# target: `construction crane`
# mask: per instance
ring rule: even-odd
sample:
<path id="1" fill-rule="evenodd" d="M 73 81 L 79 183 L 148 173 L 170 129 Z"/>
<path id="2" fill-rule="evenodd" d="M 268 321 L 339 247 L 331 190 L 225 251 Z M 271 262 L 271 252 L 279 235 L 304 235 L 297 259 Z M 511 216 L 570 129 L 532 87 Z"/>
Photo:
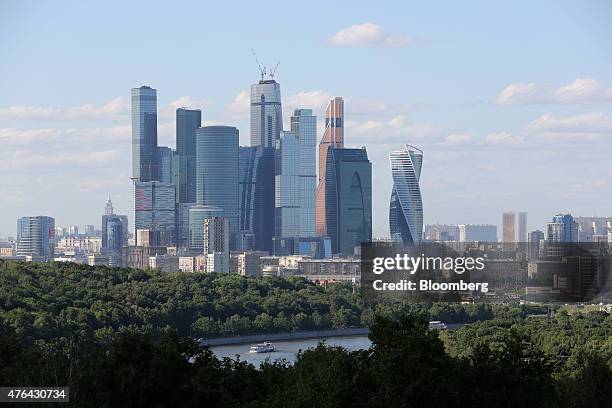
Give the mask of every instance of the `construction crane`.
<path id="1" fill-rule="evenodd" d="M 271 79 L 274 79 L 274 76 L 278 67 L 280 63 L 280 61 L 273 67 L 275 68 L 271 69 L 269 75 Z"/>
<path id="2" fill-rule="evenodd" d="M 275 68 L 270 69 L 260 63 L 256 54 L 253 48 L 251 48 L 252 53 L 255 59 L 259 69 L 261 77 L 262 82 L 267 74 L 268 76 L 269 74 L 270 79 L 274 80 L 274 76 L 278 67 L 280 63 L 280 61 L 273 67 Z"/>
<path id="3" fill-rule="evenodd" d="M 260 71 L 261 77 L 262 82 L 267 72 L 266 69 L 266 67 L 262 65 L 259 61 L 255 52 L 253 48 L 251 48 L 252 53 L 255 59 Z"/>

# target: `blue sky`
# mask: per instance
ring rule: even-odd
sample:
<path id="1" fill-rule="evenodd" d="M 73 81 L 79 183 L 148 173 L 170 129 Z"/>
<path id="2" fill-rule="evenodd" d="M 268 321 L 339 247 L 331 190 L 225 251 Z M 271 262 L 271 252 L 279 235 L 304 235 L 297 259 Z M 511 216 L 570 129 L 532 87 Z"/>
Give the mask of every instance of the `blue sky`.
<path id="1" fill-rule="evenodd" d="M 276 78 L 280 82 L 286 118 L 294 107 L 313 108 L 321 120 L 327 98 L 342 95 L 346 101 L 346 146 L 366 146 L 374 165 L 374 231 L 377 236 L 387 233 L 388 201 L 391 185 L 387 154 L 403 142 L 424 149 L 422 180 L 426 223 L 501 223 L 501 211 L 528 211 L 530 229 L 539 228 L 557 211 L 583 215 L 612 215 L 610 155 L 612 144 L 612 4 L 602 1 L 478 2 L 245 2 L 239 6 L 221 2 L 45 2 L 3 1 L 0 10 L 0 237 L 14 235 L 17 216 L 43 214 L 54 216 L 58 225 L 99 225 L 107 192 L 111 192 L 116 211 L 131 215 L 129 89 L 146 83 L 158 90 L 160 144 L 174 146 L 174 107 L 186 105 L 202 108 L 204 122 L 239 126 L 242 144 L 249 144 L 247 89 L 259 76 L 250 48 L 254 48 L 265 65 L 280 62 Z"/>

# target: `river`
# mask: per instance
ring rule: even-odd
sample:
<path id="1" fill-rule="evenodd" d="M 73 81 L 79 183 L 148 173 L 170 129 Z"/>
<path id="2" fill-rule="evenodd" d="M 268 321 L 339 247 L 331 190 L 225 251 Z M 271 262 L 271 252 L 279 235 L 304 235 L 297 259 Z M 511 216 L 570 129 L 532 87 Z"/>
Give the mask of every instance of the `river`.
<path id="1" fill-rule="evenodd" d="M 333 337 L 295 340 L 273 341 L 276 351 L 271 353 L 249 353 L 250 344 L 239 344 L 215 346 L 210 348 L 218 358 L 228 357 L 234 358 L 239 354 L 241 361 L 246 361 L 258 367 L 267 359 L 273 361 L 283 359 L 293 363 L 299 350 L 304 350 L 316 347 L 320 341 L 324 341 L 327 345 L 334 346 L 340 346 L 350 351 L 370 348 L 371 343 L 366 335 L 355 336 Z"/>

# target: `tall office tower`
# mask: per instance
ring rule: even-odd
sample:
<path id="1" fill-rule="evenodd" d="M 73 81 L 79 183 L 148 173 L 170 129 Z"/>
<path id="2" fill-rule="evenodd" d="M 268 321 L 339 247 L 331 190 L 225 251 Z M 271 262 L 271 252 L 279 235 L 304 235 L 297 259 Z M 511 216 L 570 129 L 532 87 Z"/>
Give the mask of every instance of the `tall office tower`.
<path id="1" fill-rule="evenodd" d="M 140 230 L 150 230 L 160 233 L 160 245 L 174 245 L 176 241 L 175 196 L 175 186 L 170 183 L 164 183 L 157 181 L 151 181 L 147 182 L 135 182 L 135 231 Z M 136 244 L 140 245 L 137 240 Z"/>
<path id="2" fill-rule="evenodd" d="M 299 165 L 298 170 L 300 178 L 300 190 L 301 196 L 300 200 L 301 212 L 301 236 L 306 237 L 311 237 L 315 236 L 316 211 L 316 189 L 317 185 L 316 166 L 316 124 L 317 120 L 313 113 L 312 109 L 295 109 L 291 121 L 291 131 L 296 135 L 300 142 L 299 159 Z"/>
<path id="3" fill-rule="evenodd" d="M 157 175 L 156 180 L 165 183 L 173 183 L 172 171 L 173 151 L 171 148 L 164 146 L 159 146 L 156 150 Z"/>
<path id="4" fill-rule="evenodd" d="M 459 242 L 498 242 L 497 233 L 497 225 L 484 225 L 468 224 L 459 225 Z"/>
<path id="5" fill-rule="evenodd" d="M 516 222 L 516 213 L 512 212 L 504 212 L 502 216 L 502 242 L 507 243 L 516 243 L 516 228 L 515 230 Z"/>
<path id="6" fill-rule="evenodd" d="M 315 230 L 315 219 L 314 214 L 316 175 L 312 173 L 315 169 L 314 160 L 315 146 L 308 137 L 301 137 L 297 133 L 283 131 L 276 145 L 275 208 L 275 235 L 280 238 L 299 237 L 313 237 Z M 307 153 L 312 153 L 309 158 Z"/>
<path id="7" fill-rule="evenodd" d="M 372 233 L 372 166 L 369 160 L 365 148 L 358 149 L 330 148 L 327 152 L 325 186 L 325 204 L 327 233 L 331 240 L 331 247 L 334 254 L 339 253 L 349 255 L 354 254 L 355 248 L 363 242 L 371 241 Z"/>
<path id="8" fill-rule="evenodd" d="M 578 224 L 574 219 L 571 214 L 558 214 L 553 217 L 552 222 L 547 224 L 547 242 L 578 242 Z"/>
<path id="9" fill-rule="evenodd" d="M 201 127 L 201 111 L 184 108 L 178 108 L 176 111 L 176 156 L 178 170 L 177 191 L 177 201 L 180 203 L 195 203 L 196 199 L 196 129 Z"/>
<path id="10" fill-rule="evenodd" d="M 543 232 L 539 230 L 535 230 L 528 233 L 528 259 L 530 260 L 539 258 L 540 248 L 540 243 L 544 240 L 545 236 Z"/>
<path id="11" fill-rule="evenodd" d="M 275 166 L 275 148 L 255 147 L 240 147 L 239 154 L 239 236 L 237 240 L 237 248 L 245 251 L 254 250 L 271 252 L 272 246 L 272 237 L 274 233 L 275 178 L 274 170 Z"/>
<path id="12" fill-rule="evenodd" d="M 142 86 L 139 88 L 132 88 L 131 93 L 132 115 L 132 157 L 133 173 L 132 178 L 136 181 L 146 182 L 150 181 L 157 180 L 157 165 L 156 161 L 157 155 L 157 109 L 156 90 L 147 86 Z"/>
<path id="13" fill-rule="evenodd" d="M 406 143 L 398 150 L 389 153 L 392 175 L 394 182 L 390 200 L 389 215 L 390 234 L 392 240 L 400 242 L 406 245 L 418 245 L 422 239 L 423 227 L 423 206 L 419 183 L 423 158 L 423 152 L 419 149 Z"/>
<path id="14" fill-rule="evenodd" d="M 55 222 L 54 218 L 46 216 L 32 216 L 28 217 L 22 217 L 17 220 L 17 241 L 16 256 L 30 256 L 35 260 L 40 260 L 47 261 L 52 259 L 54 251 L 53 246 L 53 239 L 55 235 Z"/>
<path id="15" fill-rule="evenodd" d="M 220 207 L 229 221 L 230 247 L 235 249 L 239 226 L 238 210 L 239 206 L 239 134 L 237 128 L 228 126 L 207 126 L 196 129 L 196 202 L 201 205 Z"/>
<path id="16" fill-rule="evenodd" d="M 128 219 L 126 215 L 118 215 L 114 214 L 113 206 L 110 197 L 110 192 L 105 207 L 105 212 L 102 216 L 101 226 L 102 238 L 101 248 L 103 253 L 113 253 L 118 257 L 120 257 L 123 246 L 127 246 L 128 242 Z"/>
<path id="17" fill-rule="evenodd" d="M 322 236 L 328 235 L 326 223 L 326 200 L 325 196 L 326 186 L 326 177 L 328 149 L 333 148 L 344 148 L 344 100 L 340 97 L 335 97 L 329 101 L 325 113 L 325 127 L 323 135 L 319 145 L 318 183 L 316 193 L 316 234 Z"/>
<path id="18" fill-rule="evenodd" d="M 517 238 L 517 242 L 519 242 L 523 243 L 527 242 L 527 212 L 518 212 Z"/>
<path id="19" fill-rule="evenodd" d="M 251 84 L 250 106 L 251 104 L 251 146 L 274 147 L 276 140 L 280 137 L 280 133 L 283 129 L 283 123 L 281 102 L 280 85 L 274 79 L 265 80 L 263 78 L 256 84 Z"/>

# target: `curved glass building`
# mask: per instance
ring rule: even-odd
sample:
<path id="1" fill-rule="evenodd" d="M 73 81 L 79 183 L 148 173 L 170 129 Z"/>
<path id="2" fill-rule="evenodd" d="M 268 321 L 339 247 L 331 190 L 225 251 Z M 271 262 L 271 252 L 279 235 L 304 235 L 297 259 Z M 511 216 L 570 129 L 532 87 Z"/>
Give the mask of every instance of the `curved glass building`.
<path id="1" fill-rule="evenodd" d="M 392 175 L 394 182 L 390 201 L 389 218 L 391 240 L 402 242 L 407 245 L 416 245 L 420 243 L 423 231 L 423 209 L 422 198 L 419 183 L 423 157 L 423 152 L 419 149 L 406 143 L 398 150 L 390 152 L 390 160 Z"/>
<path id="2" fill-rule="evenodd" d="M 275 180 L 274 171 L 275 149 L 261 146 L 240 147 L 239 162 L 239 234 L 237 248 L 241 250 L 254 250 L 271 251 L 274 220 Z"/>
<path id="3" fill-rule="evenodd" d="M 332 253 L 350 255 L 355 254 L 355 248 L 365 242 L 370 242 L 372 237 L 372 166 L 369 160 L 365 148 L 358 149 L 352 148 L 331 148 L 327 150 L 325 188 L 325 217 L 328 235 L 331 241 Z"/>

